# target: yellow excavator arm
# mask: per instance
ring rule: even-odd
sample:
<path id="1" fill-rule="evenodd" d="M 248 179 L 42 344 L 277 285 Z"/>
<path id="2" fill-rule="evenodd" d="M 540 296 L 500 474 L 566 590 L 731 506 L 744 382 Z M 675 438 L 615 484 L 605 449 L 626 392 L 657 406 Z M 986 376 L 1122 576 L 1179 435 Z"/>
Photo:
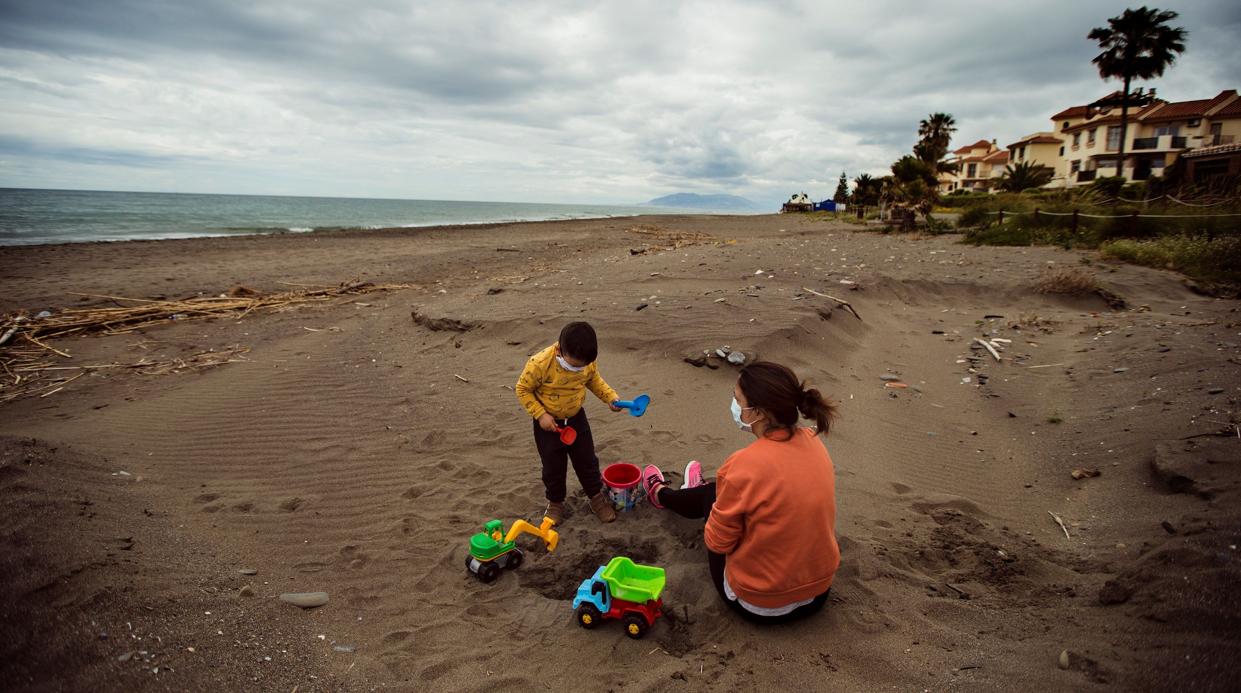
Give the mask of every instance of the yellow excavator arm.
<path id="1" fill-rule="evenodd" d="M 515 520 L 504 539 L 505 543 L 513 542 L 520 534 L 525 533 L 539 537 L 543 540 L 549 552 L 554 551 L 558 543 L 558 534 L 551 526 L 555 523 L 549 518 L 545 517 L 538 528 L 522 519 Z"/>

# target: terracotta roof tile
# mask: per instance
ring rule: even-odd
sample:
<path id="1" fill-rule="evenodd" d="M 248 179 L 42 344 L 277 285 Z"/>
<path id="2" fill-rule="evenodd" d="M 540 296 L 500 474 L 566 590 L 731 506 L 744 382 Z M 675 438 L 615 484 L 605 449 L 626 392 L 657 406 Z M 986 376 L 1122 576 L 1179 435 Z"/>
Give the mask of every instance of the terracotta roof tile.
<path id="1" fill-rule="evenodd" d="M 1001 150 L 988 155 L 983 158 L 983 162 L 994 163 L 1003 163 L 1008 161 L 1009 153 L 1007 150 Z"/>
<path id="2" fill-rule="evenodd" d="M 1211 117 L 1212 119 L 1216 119 L 1241 116 L 1241 98 L 1239 98 L 1215 113 Z"/>
<path id="3" fill-rule="evenodd" d="M 974 149 L 981 148 L 990 150 L 991 142 L 985 139 L 977 141 L 973 144 L 962 147 L 952 152 L 955 154 L 960 154 L 967 153 Z"/>

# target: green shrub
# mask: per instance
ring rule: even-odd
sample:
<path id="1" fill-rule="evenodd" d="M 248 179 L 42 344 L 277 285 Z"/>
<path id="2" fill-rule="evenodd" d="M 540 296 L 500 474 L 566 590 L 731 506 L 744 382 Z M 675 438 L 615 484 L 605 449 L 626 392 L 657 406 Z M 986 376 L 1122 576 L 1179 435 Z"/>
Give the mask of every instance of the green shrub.
<path id="1" fill-rule="evenodd" d="M 1182 234 L 1158 237 L 1152 240 L 1138 240 L 1124 239 L 1107 242 L 1100 249 L 1102 255 L 1138 265 L 1175 270 L 1204 281 L 1241 284 L 1241 236 L 1234 235 L 1214 237 L 1203 234 L 1195 235 Z"/>
<path id="2" fill-rule="evenodd" d="M 961 229 L 975 227 L 984 227 L 989 225 L 995 220 L 995 216 L 980 206 L 966 208 L 957 219 L 957 227 Z"/>
<path id="3" fill-rule="evenodd" d="M 1117 197 L 1127 182 L 1123 176 L 1113 176 L 1096 179 L 1091 186 L 1092 191 L 1109 199 Z"/>

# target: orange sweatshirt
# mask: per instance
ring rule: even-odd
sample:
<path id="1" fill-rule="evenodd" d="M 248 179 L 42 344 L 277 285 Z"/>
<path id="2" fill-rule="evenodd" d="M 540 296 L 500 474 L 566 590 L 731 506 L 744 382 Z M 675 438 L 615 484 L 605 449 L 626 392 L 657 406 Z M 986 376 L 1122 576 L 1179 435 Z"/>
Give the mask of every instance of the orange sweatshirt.
<path id="1" fill-rule="evenodd" d="M 744 601 L 762 607 L 775 608 L 817 596 L 830 588 L 841 558 L 834 530 L 836 509 L 834 468 L 827 450 L 813 430 L 799 427 L 788 442 L 761 438 L 731 455 L 716 473 L 717 496 L 704 530 L 705 545 L 712 551 L 727 555 L 725 574 L 734 592 Z"/>

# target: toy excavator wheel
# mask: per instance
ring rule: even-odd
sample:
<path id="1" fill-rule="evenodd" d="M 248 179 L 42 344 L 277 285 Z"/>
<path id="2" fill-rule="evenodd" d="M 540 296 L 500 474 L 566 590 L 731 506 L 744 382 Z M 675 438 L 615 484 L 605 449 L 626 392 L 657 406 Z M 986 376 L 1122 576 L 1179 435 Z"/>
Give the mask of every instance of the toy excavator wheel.
<path id="1" fill-rule="evenodd" d="M 468 551 L 465 557 L 465 566 L 468 572 L 472 574 L 475 572 L 473 566 L 474 557 Z"/>
<path id="2" fill-rule="evenodd" d="M 501 571 L 495 561 L 482 562 L 477 572 L 478 578 L 485 583 L 492 583 L 498 578 Z"/>
<path id="3" fill-rule="evenodd" d="M 509 553 L 506 559 L 506 568 L 510 570 L 515 570 L 522 564 L 524 556 L 520 549 L 515 549 Z"/>
<path id="4" fill-rule="evenodd" d="M 646 633 L 648 629 L 648 625 L 645 618 L 638 614 L 630 614 L 625 617 L 623 621 L 626 634 L 631 638 L 636 639 L 641 639 Z"/>
<path id="5" fill-rule="evenodd" d="M 584 628 L 588 629 L 592 629 L 602 620 L 602 616 L 597 608 L 590 603 L 580 605 L 576 612 L 576 618 L 579 625 Z"/>

